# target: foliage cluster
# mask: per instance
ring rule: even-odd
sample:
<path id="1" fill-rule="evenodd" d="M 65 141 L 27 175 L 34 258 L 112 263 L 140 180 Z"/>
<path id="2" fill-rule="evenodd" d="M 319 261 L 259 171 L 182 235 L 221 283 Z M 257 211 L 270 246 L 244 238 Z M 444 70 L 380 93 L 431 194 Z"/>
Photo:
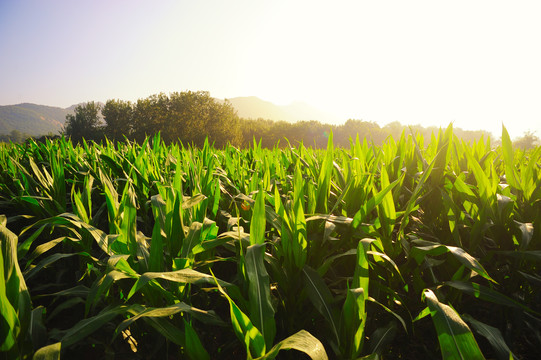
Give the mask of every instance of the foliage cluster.
<path id="1" fill-rule="evenodd" d="M 261 119 L 245 119 L 239 118 L 229 102 L 220 102 L 210 96 L 208 92 L 187 92 L 173 93 L 168 96 L 162 93 L 150 96 L 134 103 L 116 99 L 108 100 L 102 108 L 99 103 L 91 102 L 77 106 L 74 113 L 67 116 L 65 134 L 75 142 L 80 142 L 83 137 L 88 140 L 99 140 L 105 136 L 112 141 L 120 141 L 126 138 L 141 143 L 146 137 L 161 132 L 162 140 L 169 144 L 177 141 L 202 147 L 206 137 L 218 148 L 224 147 L 227 143 L 244 148 L 250 147 L 254 139 L 261 140 L 262 147 L 271 148 L 276 146 L 287 147 L 288 143 L 285 139 L 292 143 L 302 142 L 316 148 L 326 148 L 329 133 L 334 133 L 334 141 L 337 146 L 348 147 L 351 139 L 358 135 L 377 145 L 381 145 L 389 135 L 399 139 L 404 130 L 428 137 L 438 129 L 434 127 L 425 128 L 419 125 L 407 126 L 394 122 L 382 127 L 372 122 L 351 119 L 341 125 L 324 124 L 317 121 L 301 121 L 294 123 Z M 455 128 L 455 134 L 464 140 L 472 142 L 488 135 L 485 131 L 467 131 Z"/>
<path id="2" fill-rule="evenodd" d="M 222 147 L 229 143 L 240 144 L 240 136 L 239 119 L 231 104 L 227 102 L 219 103 L 206 92 L 200 91 L 196 92 L 188 91 L 179 93 L 172 93 L 168 96 L 162 93 L 139 100 L 135 103 L 119 100 L 108 100 L 102 108 L 97 102 L 91 102 L 77 106 L 74 114 L 66 117 L 65 133 L 75 142 L 81 142 L 83 138 L 97 140 L 105 136 L 110 139 L 117 141 L 127 139 L 143 142 L 146 137 L 161 132 L 163 141 L 169 143 L 176 141 L 202 146 L 206 138 L 210 138 L 217 146 Z"/>
<path id="3" fill-rule="evenodd" d="M 26 139 L 31 138 L 31 135 L 21 132 L 17 130 L 11 130 L 9 134 L 1 135 L 0 136 L 0 142 L 8 142 L 10 141 L 16 143 L 21 143 L 25 141 Z"/>
<path id="4" fill-rule="evenodd" d="M 357 138 L 346 148 L 335 147 L 330 133 L 325 151 L 299 145 L 265 150 L 259 142 L 242 151 L 231 145 L 216 150 L 206 141 L 201 148 L 165 144 L 159 136 L 138 142 L 72 143 L 64 139 L 0 146 L 0 224 L 0 349 L 8 359 L 73 357 L 138 359 L 184 357 L 197 359 L 245 357 L 249 359 L 298 358 L 299 350 L 314 359 L 442 358 L 446 359 L 535 358 L 541 343 L 541 233 L 541 147 L 528 152 L 514 150 L 504 128 L 501 146 L 493 149 L 488 139 L 470 145 L 456 138 L 451 127 L 428 138 L 401 135 L 375 147 Z"/>

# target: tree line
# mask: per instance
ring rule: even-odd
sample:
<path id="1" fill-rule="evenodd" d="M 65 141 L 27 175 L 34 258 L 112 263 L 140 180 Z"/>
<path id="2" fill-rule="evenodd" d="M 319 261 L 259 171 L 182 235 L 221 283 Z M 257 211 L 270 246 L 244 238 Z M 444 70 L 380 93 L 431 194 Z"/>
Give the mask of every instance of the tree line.
<path id="1" fill-rule="evenodd" d="M 394 138 L 400 137 L 403 131 L 422 134 L 427 138 L 439 129 L 435 127 L 407 126 L 394 122 L 381 127 L 377 123 L 351 119 L 340 125 L 323 124 L 317 121 L 301 121 L 293 123 L 261 119 L 240 119 L 230 102 L 213 99 L 206 91 L 188 91 L 166 95 L 162 93 L 132 102 L 116 99 L 108 100 L 103 106 L 95 101 L 77 106 L 74 113 L 66 116 L 64 134 L 79 143 L 82 139 L 98 141 L 105 138 L 115 141 L 126 139 L 139 142 L 158 132 L 166 143 L 180 141 L 185 144 L 202 145 L 207 137 L 217 147 L 223 147 L 228 143 L 240 147 L 250 146 L 254 140 L 261 141 L 263 147 L 284 146 L 302 141 L 306 145 L 320 148 L 326 146 L 329 134 L 332 130 L 335 146 L 346 146 L 357 136 L 375 144 L 380 144 L 390 135 Z M 468 131 L 458 128 L 453 132 L 467 142 L 490 136 L 487 131 Z"/>

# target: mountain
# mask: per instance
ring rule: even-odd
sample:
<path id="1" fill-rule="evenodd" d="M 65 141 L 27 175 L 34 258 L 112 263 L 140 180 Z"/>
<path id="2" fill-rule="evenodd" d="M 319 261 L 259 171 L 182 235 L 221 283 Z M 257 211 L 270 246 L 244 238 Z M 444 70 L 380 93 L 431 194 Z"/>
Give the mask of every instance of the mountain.
<path id="1" fill-rule="evenodd" d="M 0 134 L 7 134 L 14 130 L 34 136 L 38 136 L 50 133 L 57 134 L 62 128 L 65 122 L 66 115 L 73 112 L 72 108 L 62 109 L 64 108 L 33 104 L 27 103 L 23 104 L 0 106 Z"/>
<path id="2" fill-rule="evenodd" d="M 320 110 L 310 105 L 303 102 L 295 102 L 289 105 L 281 106 L 275 104 L 261 99 L 252 95 L 251 97 L 238 97 L 226 99 L 234 106 L 240 118 L 255 119 L 260 118 L 273 120 L 277 121 L 281 120 L 291 122 L 306 120 L 317 120 L 324 123 L 336 123 L 341 120 L 337 116 Z"/>

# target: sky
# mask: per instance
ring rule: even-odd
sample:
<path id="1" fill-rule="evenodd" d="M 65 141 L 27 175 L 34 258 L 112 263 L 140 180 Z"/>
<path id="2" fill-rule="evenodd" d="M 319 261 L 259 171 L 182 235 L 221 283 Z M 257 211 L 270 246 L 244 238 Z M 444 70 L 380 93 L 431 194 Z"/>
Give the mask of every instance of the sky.
<path id="1" fill-rule="evenodd" d="M 391 122 L 445 127 L 449 124 L 468 130 L 487 130 L 500 137 L 502 122 L 514 138 L 529 130 L 541 137 L 541 1 L 460 0 L 396 1 L 315 1 L 201 0 L 197 1 L 83 0 L 0 0 L 0 106 L 26 102 L 63 107 L 86 101 L 105 101 L 109 99 L 135 100 L 162 92 L 205 90 L 218 99 L 252 95 L 282 106 L 299 100 L 336 115 L 344 121 L 350 118 L 376 122 L 382 126 Z"/>

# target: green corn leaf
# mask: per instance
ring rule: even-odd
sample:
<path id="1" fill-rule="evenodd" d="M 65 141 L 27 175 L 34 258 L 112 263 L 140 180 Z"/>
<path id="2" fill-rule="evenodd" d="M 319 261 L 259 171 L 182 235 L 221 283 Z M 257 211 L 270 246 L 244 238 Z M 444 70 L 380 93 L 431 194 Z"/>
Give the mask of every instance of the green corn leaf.
<path id="1" fill-rule="evenodd" d="M 249 317 L 240 310 L 240 309 L 224 290 L 220 285 L 219 281 L 214 278 L 219 290 L 229 303 L 231 320 L 235 333 L 239 339 L 245 346 L 246 352 L 247 350 L 248 359 L 265 355 L 266 351 L 265 339 L 258 329 L 254 326 Z"/>
<path id="2" fill-rule="evenodd" d="M 163 244 L 163 240 L 161 228 L 159 221 L 156 221 L 153 228 L 150 248 L 149 261 L 149 270 L 152 272 L 157 272 L 165 270 L 164 266 L 163 251 L 164 249 Z"/>
<path id="3" fill-rule="evenodd" d="M 266 224 L 265 205 L 265 194 L 261 185 L 258 193 L 257 193 L 250 224 L 250 243 L 251 245 L 264 243 L 265 239 L 265 228 Z"/>
<path id="4" fill-rule="evenodd" d="M 368 253 L 371 243 L 375 240 L 366 238 L 358 242 L 357 251 L 357 260 L 354 272 L 352 286 L 354 288 L 363 288 L 365 298 L 368 298 L 369 294 L 369 270 Z"/>
<path id="5" fill-rule="evenodd" d="M 325 157 L 321 166 L 318 178 L 318 184 L 316 192 L 317 203 L 316 204 L 316 211 L 320 213 L 328 213 L 328 200 L 330 191 L 331 183 L 331 178 L 333 170 L 334 155 L 333 136 L 331 131 L 328 140 L 327 149 L 325 153 Z"/>
<path id="6" fill-rule="evenodd" d="M 211 312 L 205 311 L 191 306 L 183 302 L 179 302 L 168 307 L 158 308 L 145 307 L 138 304 L 128 309 L 129 313 L 133 315 L 132 317 L 123 321 L 116 329 L 115 333 L 118 334 L 127 328 L 136 321 L 143 318 L 168 318 L 176 314 L 183 313 L 189 314 L 204 323 L 216 326 L 224 326 L 225 324 L 223 321 Z"/>
<path id="7" fill-rule="evenodd" d="M 39 236 L 43 231 L 47 225 L 48 224 L 43 224 L 23 242 L 19 245 L 18 244 L 18 248 L 17 252 L 18 258 L 22 258 L 26 255 L 33 243 Z M 24 233 L 24 229 L 22 233 L 20 234 Z"/>
<path id="8" fill-rule="evenodd" d="M 300 168 L 298 165 L 295 170 L 294 181 L 293 208 L 293 220 L 294 236 L 291 242 L 292 251 L 294 263 L 297 269 L 302 269 L 307 260 L 307 248 L 308 248 L 306 223 L 304 209 L 304 182 Z"/>
<path id="9" fill-rule="evenodd" d="M 79 255 L 85 257 L 92 258 L 89 254 L 85 252 L 81 252 L 77 253 L 55 253 L 47 257 L 42 260 L 35 266 L 28 269 L 24 274 L 26 280 L 33 278 L 36 274 L 44 268 L 46 268 L 56 262 L 62 259 L 71 257 Z"/>
<path id="10" fill-rule="evenodd" d="M 129 299 L 146 284 L 152 280 L 158 279 L 162 279 L 173 282 L 187 284 L 194 284 L 199 285 L 208 284 L 212 284 L 216 281 L 218 281 L 220 285 L 228 287 L 233 285 L 221 280 L 214 280 L 213 276 L 188 268 L 179 270 L 170 272 L 147 272 L 141 275 L 131 289 L 127 297 Z"/>
<path id="11" fill-rule="evenodd" d="M 471 153 L 470 148 L 465 148 L 465 153 L 468 160 L 468 165 L 471 166 L 477 185 L 480 191 L 480 198 L 486 202 L 490 201 L 493 197 L 495 193 L 495 190 L 491 184 L 490 180 L 479 163 L 474 157 Z"/>
<path id="12" fill-rule="evenodd" d="M 92 317 L 80 321 L 65 333 L 61 340 L 62 348 L 66 348 L 80 341 L 101 328 L 105 324 L 112 320 L 117 316 L 126 313 L 131 308 L 123 305 L 117 305 L 119 306 L 109 307 L 104 309 L 98 314 Z"/>
<path id="13" fill-rule="evenodd" d="M 66 239 L 69 239 L 66 237 L 61 237 L 47 242 L 36 247 L 32 253 L 28 256 L 28 259 L 26 265 L 27 269 L 32 262 L 32 261 L 46 252 L 52 249 L 57 245 Z M 69 238 L 71 240 L 75 242 L 79 241 L 77 239 Z"/>
<path id="14" fill-rule="evenodd" d="M 52 196 L 56 204 L 58 204 L 57 208 L 58 212 L 66 212 L 66 185 L 64 167 L 64 161 L 62 156 L 58 152 L 51 149 L 50 155 L 49 157 L 52 174 Z"/>
<path id="15" fill-rule="evenodd" d="M 56 226 L 54 225 L 66 226 L 73 230 L 73 232 L 77 237 L 79 229 L 83 229 L 95 240 L 98 245 L 106 254 L 111 255 L 113 254 L 109 248 L 108 236 L 101 230 L 83 221 L 73 213 L 62 213 L 57 216 L 42 220 L 37 222 L 32 226 L 39 226 L 43 225 Z"/>
<path id="16" fill-rule="evenodd" d="M 376 304 L 383 308 L 385 311 L 393 315 L 401 324 L 405 332 L 408 333 L 406 323 L 402 317 L 397 313 L 386 306 L 375 299 L 371 297 L 368 297 L 366 300 Z"/>
<path id="17" fill-rule="evenodd" d="M 210 356 L 202 344 L 197 334 L 193 328 L 190 323 L 185 320 L 184 321 L 185 339 L 186 347 L 185 349 L 187 353 L 189 358 L 195 360 L 209 360 Z"/>
<path id="18" fill-rule="evenodd" d="M 448 246 L 438 243 L 431 242 L 423 240 L 415 240 L 411 243 L 415 245 L 411 249 L 410 255 L 420 264 L 427 255 L 437 256 L 448 252 L 452 253 L 464 266 L 476 272 L 481 276 L 490 281 L 496 284 L 496 281 L 492 279 L 480 263 L 473 257 L 461 248 L 452 246 Z"/>
<path id="19" fill-rule="evenodd" d="M 120 236 L 119 241 L 126 243 L 131 255 L 135 260 L 137 257 L 137 252 L 138 248 L 137 239 L 137 224 L 136 226 L 137 216 L 135 194 L 131 185 L 132 184 L 126 186 L 125 190 L 122 196 L 122 209 L 123 207 L 122 219 L 120 225 Z"/>
<path id="20" fill-rule="evenodd" d="M 387 326 L 381 327 L 377 329 L 370 335 L 369 352 L 381 355 L 384 350 L 386 350 L 387 346 L 392 343 L 396 335 L 397 330 L 397 326 L 395 322 L 391 321 Z"/>
<path id="21" fill-rule="evenodd" d="M 529 274 L 522 271 L 518 271 L 518 273 L 532 284 L 541 287 L 541 276 Z"/>
<path id="22" fill-rule="evenodd" d="M 141 319 L 169 341 L 182 347 L 185 347 L 185 335 L 183 331 L 173 324 L 165 317 L 167 317 L 175 314 L 182 310 L 177 309 L 172 311 L 167 311 L 161 312 L 161 309 L 153 309 L 157 312 L 154 312 L 150 309 L 138 304 L 134 304 L 125 311 L 135 316 L 122 322 L 117 328 L 115 335 L 116 336 L 132 322 L 134 318 Z"/>
<path id="23" fill-rule="evenodd" d="M 118 215 L 120 204 L 118 198 L 118 194 L 116 190 L 109 177 L 103 173 L 100 168 L 99 174 L 105 195 L 106 204 L 108 212 L 109 226 L 109 232 L 113 234 L 118 233 Z"/>
<path id="24" fill-rule="evenodd" d="M 181 250 L 180 255 L 181 258 L 187 258 L 192 257 L 192 249 L 196 246 L 200 244 L 201 240 L 201 233 L 203 226 L 201 222 L 194 221 L 190 226 L 188 233 L 185 238 L 181 246 Z"/>
<path id="25" fill-rule="evenodd" d="M 209 243 L 217 239 L 219 229 L 215 221 L 205 218 L 203 221 L 203 227 L 202 229 L 199 243 L 191 249 L 192 257 L 195 255 L 194 249 L 201 245 L 201 244 L 205 243 L 205 247 L 201 248 L 212 248 Z"/>
<path id="26" fill-rule="evenodd" d="M 404 212 L 399 230 L 399 237 L 400 239 L 404 237 L 404 232 L 409 222 L 409 216 L 414 209 L 418 202 L 422 191 L 431 173 L 438 158 L 437 154 L 430 164 L 423 172 L 421 177 L 417 183 L 411 196 L 407 202 L 405 211 Z M 402 246 L 407 250 L 407 245 L 403 241 Z M 418 150 L 418 147 L 415 148 Z"/>
<path id="27" fill-rule="evenodd" d="M 373 353 L 374 354 L 367 355 L 359 358 L 356 360 L 379 360 L 382 358 L 377 353 Z"/>
<path id="28" fill-rule="evenodd" d="M 184 197 L 182 203 L 182 209 L 185 210 L 192 208 L 206 200 L 207 198 L 205 195 L 201 194 L 196 194 L 190 197 Z"/>
<path id="29" fill-rule="evenodd" d="M 533 194 L 537 187 L 536 182 L 534 176 L 534 170 L 540 161 L 541 153 L 541 146 L 534 151 L 530 154 L 530 159 L 525 169 L 520 173 L 521 188 L 524 192 L 525 198 L 530 201 Z"/>
<path id="30" fill-rule="evenodd" d="M 418 321 L 424 318 L 429 315 L 430 315 L 430 308 L 428 307 L 426 307 L 411 321 L 414 322 Z"/>
<path id="31" fill-rule="evenodd" d="M 355 249 L 351 249 L 343 253 L 331 256 L 325 259 L 325 260 L 322 265 L 321 265 L 317 268 L 317 272 L 322 276 L 324 276 L 331 267 L 332 266 L 334 261 L 340 258 L 348 256 L 356 256 L 357 254 L 357 250 Z"/>
<path id="32" fill-rule="evenodd" d="M 341 318 L 343 326 L 342 338 L 346 340 L 343 343 L 346 349 L 343 353 L 348 354 L 349 358 L 356 358 L 362 350 L 364 342 L 364 333 L 366 322 L 365 300 L 363 288 L 356 288 L 354 289 L 348 289 L 345 301 L 342 310 L 342 316 Z"/>
<path id="33" fill-rule="evenodd" d="M 501 251 L 495 252 L 498 254 L 517 259 L 530 261 L 537 262 L 541 262 L 541 250 L 530 250 L 528 251 Z"/>
<path id="34" fill-rule="evenodd" d="M 505 166 L 505 172 L 507 183 L 512 187 L 519 190 L 522 190 L 516 171 L 514 167 L 514 154 L 511 140 L 509 135 L 504 125 L 502 123 L 502 149 Z"/>
<path id="35" fill-rule="evenodd" d="M 44 323 L 44 317 L 46 309 L 42 306 L 38 306 L 32 310 L 31 315 L 31 319 L 29 328 L 28 332 L 32 345 L 34 349 L 42 347 L 47 341 L 48 336 L 47 334 L 47 330 Z"/>
<path id="36" fill-rule="evenodd" d="M 69 296 L 86 298 L 88 296 L 89 292 L 89 288 L 83 285 L 77 285 L 77 286 L 63 290 L 53 293 L 49 294 L 45 294 L 37 296 L 37 297 L 44 296 L 56 296 L 54 297 L 63 296 Z"/>
<path id="37" fill-rule="evenodd" d="M 61 342 L 56 342 L 58 343 L 51 344 L 43 347 L 37 350 L 33 356 L 32 360 L 60 360 L 61 348 Z"/>
<path id="38" fill-rule="evenodd" d="M 396 185 L 397 185 L 401 182 L 402 178 L 399 178 L 384 188 L 379 192 L 372 197 L 371 196 L 368 200 L 355 215 L 353 219 L 352 226 L 356 229 L 360 223 L 365 220 L 365 217 L 373 211 L 383 201 Z"/>
<path id="39" fill-rule="evenodd" d="M 175 192 L 175 196 L 172 195 L 167 198 L 167 203 L 166 207 L 168 211 L 165 217 L 166 224 L 165 228 L 167 240 L 167 245 L 170 258 L 178 256 L 185 236 L 183 218 L 183 211 L 181 210 L 182 202 L 182 194 Z"/>
<path id="40" fill-rule="evenodd" d="M 406 282 L 405 281 L 398 267 L 394 261 L 386 254 L 381 252 L 373 251 L 367 251 L 367 254 L 371 255 L 375 257 L 383 259 L 383 261 L 389 264 L 390 264 L 402 281 L 404 283 Z"/>
<path id="41" fill-rule="evenodd" d="M 514 223 L 518 229 L 521 235 L 520 240 L 520 250 L 524 250 L 523 251 L 527 249 L 532 239 L 534 232 L 534 227 L 532 223 L 523 223 L 516 221 L 514 221 Z"/>
<path id="42" fill-rule="evenodd" d="M 330 326 L 330 330 L 335 339 L 337 344 L 340 345 L 340 337 L 338 331 L 338 327 L 336 319 L 337 317 L 335 309 L 332 307 L 333 299 L 332 295 L 324 281 L 318 273 L 308 266 L 305 266 L 302 271 L 305 282 L 305 288 L 309 298 L 314 306 L 326 320 Z"/>
<path id="43" fill-rule="evenodd" d="M 274 317 L 274 309 L 272 305 L 271 300 L 269 277 L 264 265 L 264 260 L 265 244 L 256 244 L 248 247 L 245 256 L 245 266 L 248 279 L 248 288 L 250 311 L 250 318 L 252 322 L 260 331 L 264 336 L 267 348 L 272 346 L 276 332 L 276 327 Z"/>
<path id="44" fill-rule="evenodd" d="M 528 307 L 504 295 L 497 291 L 485 286 L 472 282 L 449 281 L 444 283 L 444 285 L 449 286 L 456 289 L 468 294 L 479 299 L 501 305 L 524 310 L 534 314 L 541 315 Z"/>
<path id="45" fill-rule="evenodd" d="M 449 306 L 440 302 L 434 293 L 429 289 L 425 289 L 423 293 L 423 298 L 427 303 L 430 310 L 432 319 L 435 326 L 442 355 L 443 360 L 468 360 L 485 359 L 471 331 L 467 325 L 454 310 Z"/>
<path id="46" fill-rule="evenodd" d="M 72 309 L 76 306 L 85 305 L 85 302 L 83 298 L 79 297 L 73 297 L 63 302 L 61 302 L 55 307 L 53 311 L 47 314 L 47 321 L 49 322 L 60 314 L 64 315 L 67 313 L 63 312 L 70 309 Z"/>
<path id="47" fill-rule="evenodd" d="M 434 168 L 432 180 L 435 185 L 441 182 L 444 172 L 446 167 L 449 162 L 449 154 L 452 142 L 453 142 L 453 127 L 451 123 L 443 134 L 440 129 L 438 136 L 437 152 L 436 161 Z"/>
<path id="48" fill-rule="evenodd" d="M 5 269 L 3 252 L 3 245 L 0 254 L 0 326 L 0 343 L 1 341 L 0 350 L 3 351 L 9 351 L 16 343 L 17 331 L 20 325 L 16 310 L 8 297 L 8 291 L 6 284 L 10 270 L 9 268 Z M 14 297 L 13 291 L 11 291 L 10 297 Z"/>
<path id="49" fill-rule="evenodd" d="M 43 189 L 49 189 L 52 185 L 50 180 L 50 176 L 47 177 L 48 174 L 44 168 L 44 173 L 42 173 L 36 164 L 34 160 L 35 159 L 29 158 L 29 162 L 34 174 L 41 185 Z"/>
<path id="50" fill-rule="evenodd" d="M 269 360 L 274 359 L 277 357 L 280 350 L 296 350 L 304 353 L 309 356 L 313 360 L 327 360 L 328 358 L 324 347 L 320 341 L 305 330 L 302 330 L 292 335 L 273 346 L 269 352 L 263 356 L 256 359 L 257 360 Z"/>
<path id="51" fill-rule="evenodd" d="M 96 304 L 100 300 L 100 296 L 108 291 L 114 282 L 122 279 L 126 279 L 133 278 L 133 275 L 129 275 L 122 271 L 112 270 L 95 282 L 89 291 L 85 307 L 85 315 L 88 315 L 90 308 Z"/>
<path id="52" fill-rule="evenodd" d="M 475 319 L 468 314 L 464 314 L 462 317 L 464 320 L 471 324 L 474 330 L 479 334 L 486 338 L 491 345 L 495 352 L 498 359 L 501 360 L 507 360 L 511 358 L 517 358 L 511 351 L 507 345 L 499 329 L 488 325 Z"/>
<path id="53" fill-rule="evenodd" d="M 383 244 L 385 251 L 391 254 L 394 253 L 393 248 L 391 241 L 391 235 L 394 228 L 396 218 L 396 214 L 395 205 L 393 199 L 393 195 L 390 191 L 386 193 L 378 207 L 378 212 L 380 221 L 382 225 L 382 229 L 385 235 L 382 239 Z M 390 187 L 389 177 L 386 168 L 382 167 L 380 174 L 381 178 L 381 188 L 385 189 Z M 375 196 L 377 196 L 377 191 L 375 186 L 374 188 Z"/>

